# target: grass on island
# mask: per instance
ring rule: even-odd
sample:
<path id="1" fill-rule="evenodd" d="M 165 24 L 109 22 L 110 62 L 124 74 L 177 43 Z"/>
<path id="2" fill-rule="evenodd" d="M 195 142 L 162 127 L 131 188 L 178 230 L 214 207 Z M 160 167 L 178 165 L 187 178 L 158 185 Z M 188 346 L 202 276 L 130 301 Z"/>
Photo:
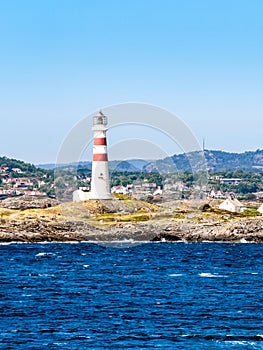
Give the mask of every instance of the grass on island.
<path id="1" fill-rule="evenodd" d="M 3 219 L 10 217 L 10 215 L 11 215 L 16 211 L 13 209 L 0 208 L 0 218 Z"/>
<path id="2" fill-rule="evenodd" d="M 262 217 L 256 208 L 250 208 L 241 213 L 233 213 L 221 210 L 215 207 L 210 207 L 205 210 L 195 209 L 185 203 L 183 207 L 176 207 L 174 208 L 153 204 L 139 200 L 128 198 L 122 195 L 118 195 L 119 200 L 113 201 L 100 201 L 72 202 L 63 203 L 57 206 L 43 209 L 24 209 L 24 210 L 0 208 L 0 221 L 16 220 L 35 219 L 40 218 L 44 220 L 60 219 L 61 220 L 80 220 L 88 222 L 94 226 L 109 225 L 113 225 L 117 223 L 146 222 L 150 220 L 157 222 L 160 221 L 167 221 L 171 220 L 180 221 L 187 220 L 198 223 L 211 222 L 209 223 L 218 222 L 226 223 L 235 220 L 257 217 Z"/>
<path id="3" fill-rule="evenodd" d="M 4 223 L 10 221 L 16 221 L 32 220 L 41 219 L 50 221 L 51 220 L 56 220 L 58 219 L 63 220 L 61 213 L 61 210 L 59 206 L 54 207 L 42 209 L 22 209 L 24 210 L 12 209 L 0 208 L 0 222 Z"/>
<path id="4" fill-rule="evenodd" d="M 140 222 L 147 221 L 151 219 L 151 214 L 144 211 L 138 211 L 138 212 L 130 214 L 121 214 L 117 213 L 109 214 L 102 214 L 94 217 L 93 220 L 98 221 L 102 223 L 106 223 L 127 222 Z"/>

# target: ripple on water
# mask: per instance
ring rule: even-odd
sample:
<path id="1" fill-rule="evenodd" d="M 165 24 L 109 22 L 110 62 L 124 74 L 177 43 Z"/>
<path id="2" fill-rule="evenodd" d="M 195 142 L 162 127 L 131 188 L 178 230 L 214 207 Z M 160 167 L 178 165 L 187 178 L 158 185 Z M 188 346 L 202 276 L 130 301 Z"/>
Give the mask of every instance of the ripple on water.
<path id="1" fill-rule="evenodd" d="M 127 349 L 159 348 L 164 349 L 240 349 L 263 349 L 262 327 L 263 323 L 262 306 L 262 245 L 249 244 L 192 244 L 152 243 L 130 246 L 122 249 L 85 243 L 75 244 L 53 244 L 48 245 L 36 244 L 13 244 L 0 246 L 0 278 L 1 342 L 0 349 L 58 349 L 102 349 L 106 348 Z"/>

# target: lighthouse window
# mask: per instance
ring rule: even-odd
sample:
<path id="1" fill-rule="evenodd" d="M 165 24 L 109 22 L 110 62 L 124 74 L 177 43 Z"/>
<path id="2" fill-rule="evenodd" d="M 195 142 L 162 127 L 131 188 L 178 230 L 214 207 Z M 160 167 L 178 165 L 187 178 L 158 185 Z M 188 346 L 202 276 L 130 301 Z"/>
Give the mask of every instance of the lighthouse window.
<path id="1" fill-rule="evenodd" d="M 103 176 L 103 173 L 100 173 L 100 176 Z"/>

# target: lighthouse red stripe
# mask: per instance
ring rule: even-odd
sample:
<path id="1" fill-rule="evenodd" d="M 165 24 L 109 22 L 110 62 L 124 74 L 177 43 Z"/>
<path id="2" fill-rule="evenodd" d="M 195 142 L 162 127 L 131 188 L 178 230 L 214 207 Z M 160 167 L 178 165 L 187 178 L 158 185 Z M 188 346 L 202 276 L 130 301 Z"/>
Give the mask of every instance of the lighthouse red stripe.
<path id="1" fill-rule="evenodd" d="M 103 153 L 105 154 L 93 154 L 93 161 L 108 161 L 108 158 L 107 153 Z"/>
<path id="2" fill-rule="evenodd" d="M 94 145 L 105 145 L 106 146 L 107 145 L 106 138 L 94 138 Z"/>

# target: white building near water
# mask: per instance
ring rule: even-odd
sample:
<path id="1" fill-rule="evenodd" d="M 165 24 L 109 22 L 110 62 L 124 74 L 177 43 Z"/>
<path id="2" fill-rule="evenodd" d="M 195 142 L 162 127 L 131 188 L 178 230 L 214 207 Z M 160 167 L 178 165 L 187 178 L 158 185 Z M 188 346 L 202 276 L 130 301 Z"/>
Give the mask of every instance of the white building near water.
<path id="1" fill-rule="evenodd" d="M 128 195 L 130 193 L 128 188 L 122 185 L 118 185 L 120 186 L 115 186 L 111 188 L 111 193 L 121 194 Z"/>
<path id="2" fill-rule="evenodd" d="M 79 189 L 74 191 L 73 194 L 73 202 L 77 202 L 90 200 L 89 199 L 90 193 L 89 191 L 82 188 Z"/>
<path id="3" fill-rule="evenodd" d="M 228 211 L 236 213 L 240 213 L 247 209 L 246 208 L 240 201 L 238 201 L 235 197 L 231 196 L 233 197 L 230 196 L 223 202 L 219 205 L 219 209 Z"/>
<path id="4" fill-rule="evenodd" d="M 258 209 L 258 210 L 263 216 L 263 203 Z"/>

